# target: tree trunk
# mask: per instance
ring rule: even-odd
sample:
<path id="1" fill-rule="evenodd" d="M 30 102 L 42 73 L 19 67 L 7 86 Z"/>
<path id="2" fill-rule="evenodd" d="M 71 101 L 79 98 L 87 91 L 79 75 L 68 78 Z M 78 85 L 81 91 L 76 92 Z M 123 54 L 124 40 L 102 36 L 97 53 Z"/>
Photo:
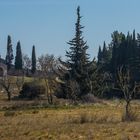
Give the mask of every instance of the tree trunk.
<path id="1" fill-rule="evenodd" d="M 130 101 L 127 101 L 126 106 L 126 117 L 129 117 L 130 105 Z"/>
<path id="2" fill-rule="evenodd" d="M 52 95 L 48 95 L 48 102 L 49 104 L 53 104 L 53 99 Z"/>
<path id="3" fill-rule="evenodd" d="M 11 99 L 11 94 L 8 90 L 7 93 L 9 102 Z"/>

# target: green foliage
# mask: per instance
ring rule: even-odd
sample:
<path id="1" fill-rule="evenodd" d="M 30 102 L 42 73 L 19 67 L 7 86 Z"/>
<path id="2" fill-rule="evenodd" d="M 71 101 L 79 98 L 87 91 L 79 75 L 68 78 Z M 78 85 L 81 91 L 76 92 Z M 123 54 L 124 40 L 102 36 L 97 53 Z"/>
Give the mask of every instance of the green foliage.
<path id="1" fill-rule="evenodd" d="M 103 64 L 99 63 L 101 64 L 97 63 L 94 59 L 91 66 L 91 72 L 90 77 L 92 89 L 91 92 L 94 96 L 101 97 L 103 97 L 103 93 L 108 90 L 109 90 L 109 88 L 107 84 L 107 80 L 108 82 L 110 77 L 109 73 L 105 72 L 105 70 L 103 66 Z"/>
<path id="2" fill-rule="evenodd" d="M 105 40 L 103 44 L 103 48 L 102 50 L 100 46 L 99 45 L 98 58 L 98 65 L 100 68 L 101 66 L 104 71 L 109 71 L 110 70 L 110 66 L 112 54 L 112 50 L 111 47 L 106 45 Z"/>
<path id="3" fill-rule="evenodd" d="M 101 46 L 99 46 L 98 54 L 97 59 L 98 57 L 98 64 L 101 64 L 102 62 L 102 53 Z"/>
<path id="4" fill-rule="evenodd" d="M 116 73 L 116 69 L 120 66 L 122 65 L 126 66 L 130 66 L 131 67 L 131 71 L 133 72 L 137 71 L 138 68 L 139 70 L 139 65 L 140 59 L 139 55 L 140 50 L 139 43 L 139 34 L 136 40 L 135 34 L 135 30 L 134 29 L 133 34 L 130 34 L 129 31 L 126 37 L 123 33 L 118 33 L 117 31 L 113 33 L 112 38 L 112 61 L 111 59 L 112 63 L 111 62 L 112 66 L 112 70 L 110 70 L 114 73 Z"/>
<path id="5" fill-rule="evenodd" d="M 36 59 L 35 46 L 33 46 L 32 51 L 32 66 L 31 70 L 33 74 L 36 72 Z"/>
<path id="6" fill-rule="evenodd" d="M 19 40 L 17 43 L 16 51 L 15 62 L 15 69 L 18 70 L 22 70 L 23 63 L 22 58 L 22 54 L 20 42 Z"/>
<path id="7" fill-rule="evenodd" d="M 21 91 L 19 97 L 20 98 L 30 99 L 39 98 L 40 96 L 45 94 L 46 90 L 43 84 L 39 84 L 38 82 L 26 82 L 28 83 L 24 83 Z"/>
<path id="8" fill-rule="evenodd" d="M 11 41 L 11 37 L 12 36 L 8 35 L 7 42 L 7 48 L 6 61 L 7 66 L 8 70 L 11 68 L 12 60 L 14 59 L 12 45 Z"/>
<path id="9" fill-rule="evenodd" d="M 108 72 L 112 74 L 113 76 L 113 81 L 116 81 L 116 76 L 118 67 L 122 66 L 129 67 L 132 74 L 135 80 L 136 81 L 140 81 L 140 79 L 138 78 L 140 75 L 140 70 L 139 72 L 140 66 L 140 35 L 138 34 L 136 38 L 135 31 L 135 29 L 132 34 L 129 33 L 126 35 L 121 32 L 119 33 L 118 31 L 114 31 L 111 36 L 112 36 L 112 40 L 108 47 L 104 41 L 103 49 L 102 50 L 100 46 L 99 48 L 98 57 L 98 67 L 101 68 L 102 72 Z"/>
<path id="10" fill-rule="evenodd" d="M 80 15 L 80 7 L 78 7 L 77 10 L 77 21 L 75 25 L 75 37 L 70 41 L 67 43 L 71 46 L 69 51 L 65 53 L 68 59 L 66 63 L 67 63 L 69 76 L 68 80 L 70 80 L 71 79 L 77 82 L 79 86 L 80 91 L 78 96 L 79 98 L 83 95 L 88 94 L 90 92 L 90 88 L 89 81 L 90 83 L 89 74 L 89 64 L 90 66 L 89 60 L 89 56 L 86 51 L 87 51 L 88 47 L 86 43 L 83 39 L 82 33 L 83 33 L 82 29 L 84 28 L 80 23 L 82 17 Z M 66 80 L 67 82 L 67 79 L 65 79 Z"/>

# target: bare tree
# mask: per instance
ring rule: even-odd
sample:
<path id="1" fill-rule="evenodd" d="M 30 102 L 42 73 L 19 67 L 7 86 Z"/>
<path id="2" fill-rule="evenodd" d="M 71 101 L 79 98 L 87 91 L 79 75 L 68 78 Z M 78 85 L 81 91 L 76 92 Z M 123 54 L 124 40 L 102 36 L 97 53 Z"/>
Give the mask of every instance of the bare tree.
<path id="1" fill-rule="evenodd" d="M 53 102 L 53 98 L 52 94 L 54 90 L 56 84 L 55 81 L 55 77 L 53 77 L 53 69 L 55 66 L 55 61 L 56 63 L 55 59 L 56 58 L 52 55 L 45 54 L 47 55 L 43 55 L 38 58 L 38 69 L 41 71 L 42 77 L 43 78 L 45 82 L 47 95 L 48 101 L 48 103 L 52 104 Z"/>
<path id="2" fill-rule="evenodd" d="M 17 86 L 18 92 L 20 92 L 24 83 L 24 74 L 21 76 L 17 76 L 16 79 L 15 85 Z"/>
<path id="3" fill-rule="evenodd" d="M 29 72 L 29 71 L 31 68 L 31 60 L 26 53 L 25 55 L 24 53 L 23 58 L 23 67 L 26 71 L 27 76 Z"/>
<path id="4" fill-rule="evenodd" d="M 8 76 L 0 79 L 0 84 L 2 88 L 6 91 L 9 102 L 11 99 L 11 97 L 13 89 L 13 79 L 12 81 L 11 77 Z"/>
<path id="5" fill-rule="evenodd" d="M 80 89 L 78 84 L 75 80 L 71 80 L 71 79 L 66 82 L 68 83 L 65 83 L 65 91 L 66 89 L 65 93 L 68 93 L 66 95 L 68 99 L 70 99 L 74 102 L 72 103 L 76 103 L 78 99 L 77 99 L 79 92 L 80 94 Z"/>
<path id="6" fill-rule="evenodd" d="M 117 78 L 117 82 L 120 90 L 123 92 L 125 101 L 126 101 L 126 104 L 125 109 L 126 113 L 125 115 L 127 120 L 131 119 L 130 118 L 130 114 L 131 108 L 130 104 L 131 106 L 131 101 L 132 101 L 134 96 L 136 92 L 136 89 L 138 86 L 135 81 L 133 81 L 130 73 L 130 69 L 123 66 L 122 66 L 118 68 Z"/>

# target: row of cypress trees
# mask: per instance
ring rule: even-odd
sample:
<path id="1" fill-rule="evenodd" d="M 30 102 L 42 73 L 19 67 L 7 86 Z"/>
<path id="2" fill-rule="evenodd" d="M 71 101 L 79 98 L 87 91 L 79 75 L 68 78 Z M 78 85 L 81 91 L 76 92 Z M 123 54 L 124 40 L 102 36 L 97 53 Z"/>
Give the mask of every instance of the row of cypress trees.
<path id="1" fill-rule="evenodd" d="M 102 66 L 104 71 L 107 71 L 115 75 L 117 68 L 123 65 L 123 66 L 128 67 L 131 71 L 133 73 L 134 77 L 138 77 L 140 73 L 140 34 L 136 34 L 138 35 L 136 37 L 135 29 L 132 34 L 129 33 L 129 31 L 127 35 L 121 32 L 120 34 L 118 31 L 113 32 L 112 36 L 112 40 L 109 44 L 108 47 L 104 42 L 103 49 L 100 48 L 102 47 L 99 47 L 98 56 L 98 65 Z M 140 80 L 138 78 L 134 80 Z"/>
<path id="2" fill-rule="evenodd" d="M 8 70 L 12 69 L 11 68 L 14 57 L 13 52 L 11 37 L 12 36 L 8 35 L 7 40 L 7 52 L 5 60 Z M 16 51 L 15 62 L 14 64 L 15 70 L 22 70 L 23 68 L 23 58 L 22 54 L 21 45 L 20 41 L 17 42 Z M 32 51 L 32 66 L 31 70 L 33 74 L 36 72 L 36 58 L 35 47 L 33 44 Z"/>

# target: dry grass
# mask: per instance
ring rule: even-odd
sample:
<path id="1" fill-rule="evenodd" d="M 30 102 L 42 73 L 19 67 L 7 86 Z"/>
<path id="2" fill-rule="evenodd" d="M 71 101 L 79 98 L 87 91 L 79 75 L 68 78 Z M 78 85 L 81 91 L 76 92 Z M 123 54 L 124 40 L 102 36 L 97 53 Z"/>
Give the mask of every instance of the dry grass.
<path id="1" fill-rule="evenodd" d="M 127 115 L 125 111 L 122 115 L 122 121 L 124 122 L 137 121 L 139 116 L 138 115 L 136 111 L 134 110 L 130 110 Z"/>
<path id="2" fill-rule="evenodd" d="M 134 122 L 122 122 L 123 104 L 116 108 L 116 104 L 112 102 L 109 102 L 108 105 L 103 104 L 87 105 L 79 107 L 69 108 L 66 109 L 62 108 L 53 109 L 53 108 L 44 109 L 40 109 L 24 110 L 8 112 L 6 111 L 0 111 L 0 140 L 57 140 L 112 140 L 140 140 L 140 121 Z M 135 103 L 133 107 L 138 113 L 140 118 L 140 103 Z"/>

